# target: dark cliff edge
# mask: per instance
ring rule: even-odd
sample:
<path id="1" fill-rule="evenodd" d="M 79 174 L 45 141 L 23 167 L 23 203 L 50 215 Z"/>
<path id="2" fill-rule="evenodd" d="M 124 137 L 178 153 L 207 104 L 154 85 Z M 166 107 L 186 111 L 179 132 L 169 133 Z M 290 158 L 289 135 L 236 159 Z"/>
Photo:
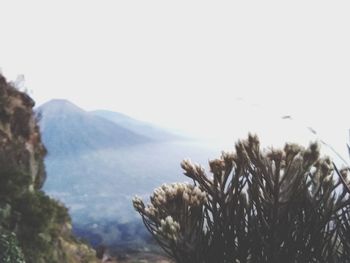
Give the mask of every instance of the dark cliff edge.
<path id="1" fill-rule="evenodd" d="M 41 190 L 46 178 L 44 163 L 44 158 L 46 154 L 46 150 L 43 144 L 33 109 L 35 103 L 27 94 L 18 90 L 0 74 L 0 262 L 54 263 L 63 262 L 69 263 L 98 262 L 95 256 L 95 251 L 85 244 L 76 239 L 71 232 L 71 220 L 66 207 L 48 196 Z"/>

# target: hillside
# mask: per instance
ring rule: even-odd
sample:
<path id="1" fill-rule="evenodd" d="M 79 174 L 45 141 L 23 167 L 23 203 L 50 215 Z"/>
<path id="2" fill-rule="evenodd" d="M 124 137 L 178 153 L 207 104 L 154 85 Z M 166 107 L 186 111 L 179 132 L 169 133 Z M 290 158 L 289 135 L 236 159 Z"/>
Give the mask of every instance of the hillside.
<path id="1" fill-rule="evenodd" d="M 112 149 L 124 147 L 152 141 L 151 139 L 133 132 L 113 122 L 86 112 L 77 106 L 66 100 L 60 100 L 56 99 L 48 102 L 36 109 L 36 113 L 39 117 L 40 127 L 43 134 L 43 139 L 47 148 L 50 149 L 49 154 L 60 155 L 72 155 L 94 151 L 108 149 Z"/>
<path id="2" fill-rule="evenodd" d="M 157 141 L 166 141 L 184 139 L 184 137 L 177 134 L 161 128 L 155 125 L 132 118 L 122 113 L 105 110 L 98 110 L 94 111 L 89 112 L 96 116 L 98 116 L 111 121 L 133 132 L 153 139 Z"/>
<path id="3" fill-rule="evenodd" d="M 34 102 L 27 94 L 20 92 L 9 83 L 0 74 L 0 235 L 1 262 L 13 262 L 44 263 L 48 262 L 57 263 L 68 262 L 66 263 L 96 262 L 95 252 L 86 245 L 78 242 L 71 232 L 71 221 L 66 207 L 49 197 L 42 190 L 46 177 L 44 162 L 46 150 L 41 141 L 40 133 L 33 110 Z"/>

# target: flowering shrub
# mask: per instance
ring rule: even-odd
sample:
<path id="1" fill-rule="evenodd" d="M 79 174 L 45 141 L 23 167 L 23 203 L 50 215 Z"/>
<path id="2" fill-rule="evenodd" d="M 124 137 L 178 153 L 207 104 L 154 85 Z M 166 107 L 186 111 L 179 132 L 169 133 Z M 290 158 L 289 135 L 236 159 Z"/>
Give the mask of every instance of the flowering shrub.
<path id="1" fill-rule="evenodd" d="M 205 237 L 203 232 L 204 222 L 204 205 L 207 201 L 207 194 L 198 187 L 193 185 L 182 183 L 177 183 L 169 185 L 164 185 L 156 189 L 151 197 L 151 203 L 145 206 L 140 198 L 135 197 L 133 201 L 135 209 L 143 216 L 144 223 L 149 231 L 153 234 L 156 239 L 165 250 L 176 258 L 182 258 L 188 260 L 185 262 L 200 262 L 203 253 L 201 245 Z"/>
<path id="2" fill-rule="evenodd" d="M 259 141 L 256 136 L 249 135 L 247 140 L 240 141 L 236 144 L 234 153 L 223 153 L 221 158 L 209 162 L 211 176 L 207 175 L 203 167 L 188 160 L 183 161 L 181 165 L 186 176 L 192 179 L 193 184 L 178 184 L 165 185 L 156 189 L 150 199 L 151 203 L 146 205 L 139 197 L 134 198 L 133 205 L 140 214 L 146 227 L 166 252 L 178 263 L 275 262 L 350 262 L 350 204 L 347 169 L 338 171 L 329 158 L 320 156 L 318 144 L 311 144 L 307 149 L 294 144 L 286 144 L 283 150 L 261 150 Z"/>

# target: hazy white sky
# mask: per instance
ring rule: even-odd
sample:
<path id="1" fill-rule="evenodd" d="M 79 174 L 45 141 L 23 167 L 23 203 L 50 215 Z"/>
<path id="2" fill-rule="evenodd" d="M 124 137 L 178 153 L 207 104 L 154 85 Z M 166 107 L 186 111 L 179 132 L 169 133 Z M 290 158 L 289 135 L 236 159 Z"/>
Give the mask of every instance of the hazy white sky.
<path id="1" fill-rule="evenodd" d="M 277 117 L 287 114 L 292 115 L 302 123 L 320 130 L 329 137 L 345 143 L 346 131 L 349 127 L 350 47 L 350 1 L 194 1 L 118 1 L 98 0 L 22 1 L 1 1 L 0 32 L 0 67 L 9 79 L 15 79 L 18 74 L 24 74 L 27 87 L 39 105 L 52 98 L 66 98 L 86 109 L 104 108 L 122 112 L 138 118 L 168 126 L 197 131 L 204 129 L 209 132 L 238 130 L 244 120 L 241 115 L 249 111 L 248 116 L 268 112 Z M 271 123 L 259 116 L 260 125 L 267 126 Z M 252 112 L 247 105 L 258 105 Z M 243 102 L 245 110 L 241 112 L 240 106 Z M 269 130 L 274 135 L 273 127 Z"/>

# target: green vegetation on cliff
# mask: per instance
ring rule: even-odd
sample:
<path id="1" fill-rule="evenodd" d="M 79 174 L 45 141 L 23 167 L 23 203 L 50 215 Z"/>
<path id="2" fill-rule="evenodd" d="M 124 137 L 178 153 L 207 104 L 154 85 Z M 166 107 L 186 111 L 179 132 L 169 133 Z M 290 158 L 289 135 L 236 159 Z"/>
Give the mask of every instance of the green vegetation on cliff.
<path id="1" fill-rule="evenodd" d="M 34 102 L 29 96 L 13 87 L 4 77 L 0 75 L 0 262 L 52 263 L 65 262 L 69 263 L 82 262 L 96 262 L 94 250 L 76 240 L 71 233 L 71 223 L 67 208 L 44 193 L 41 189 L 45 180 L 44 158 L 46 151 L 41 141 L 39 129 L 33 111 Z"/>
<path id="2" fill-rule="evenodd" d="M 24 263 L 24 257 L 22 252 L 18 245 L 18 242 L 15 234 L 13 233 L 6 233 L 2 232 L 0 236 L 0 262 L 3 263 Z"/>

